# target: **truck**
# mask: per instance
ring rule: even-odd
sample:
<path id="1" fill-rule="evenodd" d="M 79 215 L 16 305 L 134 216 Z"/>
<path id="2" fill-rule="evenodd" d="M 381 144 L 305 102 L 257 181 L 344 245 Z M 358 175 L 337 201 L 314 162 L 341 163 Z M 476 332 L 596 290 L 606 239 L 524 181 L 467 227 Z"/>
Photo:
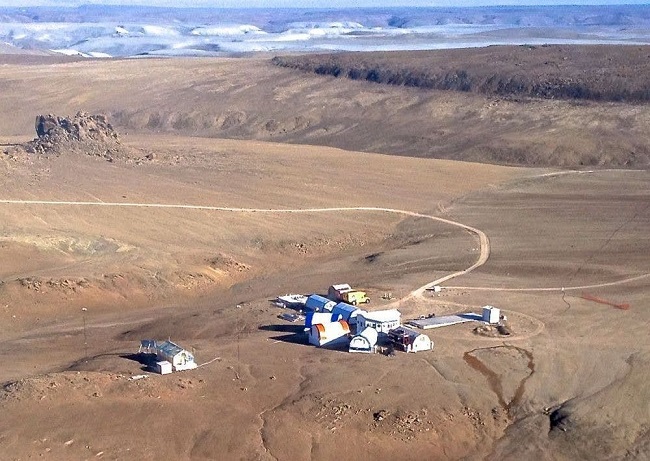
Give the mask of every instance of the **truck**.
<path id="1" fill-rule="evenodd" d="M 359 304 L 365 303 L 366 304 L 370 302 L 370 300 L 367 296 L 366 292 L 362 291 L 354 290 L 341 293 L 340 297 L 342 301 L 355 306 Z"/>

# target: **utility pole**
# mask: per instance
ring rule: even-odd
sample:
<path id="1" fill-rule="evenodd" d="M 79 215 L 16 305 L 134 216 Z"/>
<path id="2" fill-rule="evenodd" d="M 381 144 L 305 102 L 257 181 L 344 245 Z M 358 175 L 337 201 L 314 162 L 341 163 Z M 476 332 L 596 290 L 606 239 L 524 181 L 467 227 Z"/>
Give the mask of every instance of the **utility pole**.
<path id="1" fill-rule="evenodd" d="M 235 373 L 237 381 L 241 379 L 240 370 L 241 370 L 240 365 L 240 340 L 242 328 L 241 323 L 241 311 L 242 305 L 237 303 L 236 308 L 239 312 L 237 314 L 237 327 L 236 325 L 237 333 L 236 343 L 237 351 L 236 349 L 237 357 L 237 365 Z"/>
<path id="2" fill-rule="evenodd" d="M 88 358 L 87 345 L 87 341 L 86 320 L 86 316 L 87 308 L 84 307 L 80 310 L 82 310 L 83 325 L 84 348 L 84 359 L 87 363 Z"/>

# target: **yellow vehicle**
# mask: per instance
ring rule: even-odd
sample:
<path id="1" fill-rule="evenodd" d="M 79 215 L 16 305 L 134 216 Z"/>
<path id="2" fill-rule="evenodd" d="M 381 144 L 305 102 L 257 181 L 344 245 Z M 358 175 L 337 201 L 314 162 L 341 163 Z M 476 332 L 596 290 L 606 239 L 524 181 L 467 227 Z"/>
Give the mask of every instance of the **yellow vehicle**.
<path id="1" fill-rule="evenodd" d="M 366 292 L 353 290 L 351 291 L 347 291 L 340 294 L 340 297 L 342 301 L 352 305 L 355 305 L 365 303 L 369 303 L 370 299 L 367 296 Z"/>

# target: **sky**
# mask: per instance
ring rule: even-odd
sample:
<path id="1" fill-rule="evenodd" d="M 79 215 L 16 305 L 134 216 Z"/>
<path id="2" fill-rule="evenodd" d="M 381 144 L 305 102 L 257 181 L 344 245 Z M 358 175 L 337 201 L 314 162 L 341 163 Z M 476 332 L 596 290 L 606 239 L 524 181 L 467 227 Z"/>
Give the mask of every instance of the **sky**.
<path id="1" fill-rule="evenodd" d="M 554 5 L 567 4 L 578 5 L 601 4 L 607 5 L 624 4 L 647 4 L 649 0 L 516 0 L 329 0 L 325 2 L 321 0 L 0 0 L 0 7 L 55 6 L 76 7 L 84 4 L 105 5 L 139 5 L 173 7 L 207 7 L 222 8 L 295 7 L 318 8 L 371 7 L 410 6 L 448 7 L 455 6 L 463 7 L 472 6 L 515 5 L 529 6 L 534 5 Z"/>

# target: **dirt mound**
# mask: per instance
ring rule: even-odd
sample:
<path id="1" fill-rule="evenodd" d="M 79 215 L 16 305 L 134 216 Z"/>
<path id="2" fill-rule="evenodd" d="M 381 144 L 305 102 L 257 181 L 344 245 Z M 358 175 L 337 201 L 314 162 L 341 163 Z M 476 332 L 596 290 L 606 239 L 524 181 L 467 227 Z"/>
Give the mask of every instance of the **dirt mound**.
<path id="1" fill-rule="evenodd" d="M 62 117 L 50 114 L 36 116 L 35 127 L 37 138 L 20 146 L 25 151 L 30 154 L 53 155 L 59 155 L 63 153 L 76 152 L 92 156 L 101 157 L 111 162 L 116 158 L 131 158 L 132 150 L 121 145 L 118 133 L 117 133 L 104 115 L 93 115 L 83 112 L 78 112 L 72 117 Z"/>

